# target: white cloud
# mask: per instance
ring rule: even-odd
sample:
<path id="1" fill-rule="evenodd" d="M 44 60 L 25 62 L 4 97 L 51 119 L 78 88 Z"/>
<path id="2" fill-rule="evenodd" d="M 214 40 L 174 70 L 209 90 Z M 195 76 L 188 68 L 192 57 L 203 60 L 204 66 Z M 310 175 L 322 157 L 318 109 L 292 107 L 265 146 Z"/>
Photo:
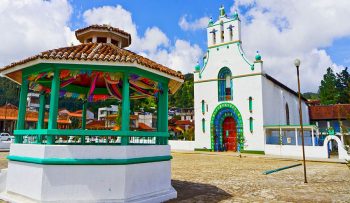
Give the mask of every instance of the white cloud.
<path id="1" fill-rule="evenodd" d="M 46 50 L 69 45 L 71 41 L 73 33 L 67 25 L 72 11 L 71 7 L 66 0 L 58 0 L 44 1 L 40 0 L 22 1 L 2 0 L 0 6 L 0 11 L 1 15 L 0 20 L 0 28 L 1 26 L 0 38 L 2 42 L 0 52 L 0 67 L 7 65 L 12 62 L 25 58 Z"/>
<path id="2" fill-rule="evenodd" d="M 192 72 L 195 69 L 193 69 L 196 64 L 198 59 L 203 55 L 202 51 L 198 45 L 191 45 L 189 42 L 182 40 L 177 39 L 173 47 L 170 47 L 170 50 L 164 49 L 159 49 L 155 52 L 142 53 L 146 57 L 147 57 L 151 58 L 159 63 L 164 64 L 165 64 L 170 67 L 175 67 L 177 71 L 178 70 L 184 73 Z"/>
<path id="3" fill-rule="evenodd" d="M 129 49 L 169 67 L 173 69 L 182 71 L 184 73 L 192 72 L 198 58 L 202 55 L 202 51 L 198 45 L 191 45 L 188 41 L 177 39 L 173 45 L 164 32 L 157 27 L 147 28 L 143 35 L 138 33 L 136 24 L 132 21 L 132 14 L 121 6 L 117 5 L 118 6 L 105 6 L 91 9 L 84 12 L 83 17 L 86 24 L 108 24 L 122 29 L 128 32 L 132 35 L 132 43 Z"/>
<path id="4" fill-rule="evenodd" d="M 203 17 L 192 22 L 188 22 L 186 18 L 188 17 L 185 15 L 180 18 L 179 23 L 178 23 L 181 28 L 182 29 L 186 31 L 190 30 L 193 31 L 206 28 L 210 19 L 209 17 Z"/>
<path id="5" fill-rule="evenodd" d="M 246 52 L 250 58 L 254 58 L 255 50 L 259 50 L 262 54 L 264 62 L 264 69 L 283 82 L 294 89 L 296 89 L 296 78 L 289 75 L 295 75 L 295 69 L 293 63 L 294 59 L 298 57 L 302 60 L 301 71 L 302 91 L 317 91 L 322 76 L 326 71 L 327 67 L 332 67 L 337 72 L 343 67 L 334 63 L 326 52 L 324 48 L 331 46 L 334 40 L 341 37 L 350 36 L 350 25 L 348 21 L 350 1 L 344 0 L 340 0 L 335 2 L 326 0 L 310 1 L 298 1 L 262 0 L 257 1 L 251 0 L 237 0 L 231 9 L 231 13 L 237 8 L 242 11 L 244 10 L 244 14 L 239 14 L 242 21 L 242 39 Z"/>

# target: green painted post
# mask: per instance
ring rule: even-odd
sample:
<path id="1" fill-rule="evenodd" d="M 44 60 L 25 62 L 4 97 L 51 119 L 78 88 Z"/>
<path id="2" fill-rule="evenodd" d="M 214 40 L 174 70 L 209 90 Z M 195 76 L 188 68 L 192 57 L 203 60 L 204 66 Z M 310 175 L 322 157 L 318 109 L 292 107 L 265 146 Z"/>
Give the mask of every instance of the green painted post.
<path id="1" fill-rule="evenodd" d="M 38 116 L 37 129 L 43 129 L 44 127 L 45 111 L 45 96 L 44 92 L 41 92 L 39 98 L 39 103 L 40 103 Z M 42 135 L 37 135 L 37 143 L 41 143 L 42 141 Z"/>
<path id="2" fill-rule="evenodd" d="M 122 123 L 121 130 L 124 131 L 129 131 L 130 127 L 130 104 L 129 85 L 129 74 L 124 72 L 123 77 L 122 98 Z M 129 137 L 122 137 L 121 142 L 122 145 L 128 145 L 129 139 Z"/>
<path id="3" fill-rule="evenodd" d="M 51 87 L 50 106 L 48 124 L 48 129 L 57 129 L 57 124 L 58 106 L 59 96 L 60 84 L 60 80 L 59 75 L 60 71 L 57 69 L 54 70 L 54 75 L 52 80 Z M 48 136 L 47 137 L 47 144 L 54 144 L 55 140 L 55 136 L 54 135 L 50 135 Z"/>
<path id="4" fill-rule="evenodd" d="M 161 83 L 162 87 L 162 92 L 159 96 L 158 103 L 157 119 L 158 125 L 157 124 L 158 132 L 168 132 L 168 84 L 166 83 Z M 157 138 L 156 140 L 156 144 L 167 144 L 168 138 Z"/>
<path id="5" fill-rule="evenodd" d="M 22 77 L 22 83 L 20 93 L 19 107 L 18 116 L 17 126 L 17 130 L 23 130 L 25 127 L 26 108 L 27 104 L 28 86 L 28 81 L 26 78 Z M 15 138 L 15 143 L 21 143 L 23 142 L 23 138 L 22 135 L 16 135 Z"/>
<path id="6" fill-rule="evenodd" d="M 86 119 L 87 107 L 88 103 L 87 100 L 84 100 L 83 102 L 82 117 L 82 130 L 85 130 L 86 128 Z M 85 144 L 85 135 L 82 135 L 81 138 L 81 144 Z"/>

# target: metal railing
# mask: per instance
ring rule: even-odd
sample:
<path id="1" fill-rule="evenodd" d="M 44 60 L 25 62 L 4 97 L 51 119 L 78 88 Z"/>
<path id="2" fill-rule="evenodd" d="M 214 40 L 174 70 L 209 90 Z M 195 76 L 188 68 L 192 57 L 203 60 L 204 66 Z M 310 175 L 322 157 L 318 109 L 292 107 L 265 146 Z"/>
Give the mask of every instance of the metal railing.
<path id="1" fill-rule="evenodd" d="M 73 130 L 66 130 L 54 129 L 50 130 L 44 129 L 38 129 L 36 130 L 16 130 L 14 131 L 16 143 L 31 144 L 48 144 L 49 137 L 54 142 L 51 144 L 62 145 L 70 144 L 87 145 L 122 145 L 122 139 L 126 137 L 127 141 L 125 145 L 168 145 L 169 132 L 155 132 L 133 131 L 123 131 L 101 130 L 81 130 L 77 129 Z"/>

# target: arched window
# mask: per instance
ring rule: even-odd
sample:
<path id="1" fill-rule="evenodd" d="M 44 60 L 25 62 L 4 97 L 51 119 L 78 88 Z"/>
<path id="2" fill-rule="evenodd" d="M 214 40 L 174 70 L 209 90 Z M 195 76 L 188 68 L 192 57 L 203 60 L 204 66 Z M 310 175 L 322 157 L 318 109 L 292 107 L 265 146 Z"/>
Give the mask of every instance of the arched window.
<path id="1" fill-rule="evenodd" d="M 289 107 L 287 102 L 285 105 L 286 119 L 286 125 L 290 125 L 290 120 L 289 111 Z"/>
<path id="2" fill-rule="evenodd" d="M 250 128 L 250 132 L 253 133 L 253 118 L 251 117 L 249 118 Z"/>
<path id="3" fill-rule="evenodd" d="M 203 100 L 201 101 L 202 105 L 202 113 L 204 116 L 205 112 L 205 101 Z"/>
<path id="4" fill-rule="evenodd" d="M 202 122 L 202 130 L 204 134 L 205 132 L 205 119 L 203 117 Z"/>
<path id="5" fill-rule="evenodd" d="M 221 39 L 221 43 L 225 42 L 224 41 L 224 26 L 222 20 L 220 23 L 220 29 Z"/>
<path id="6" fill-rule="evenodd" d="M 218 100 L 221 101 L 225 101 L 232 100 L 232 75 L 230 70 L 226 66 L 219 71 L 218 78 Z"/>
<path id="7" fill-rule="evenodd" d="M 216 31 L 218 31 L 214 29 L 209 33 L 212 33 L 212 38 L 213 44 L 216 44 Z"/>
<path id="8" fill-rule="evenodd" d="M 253 109 L 252 106 L 253 105 L 252 102 L 252 97 L 249 97 L 249 110 L 252 114 Z"/>

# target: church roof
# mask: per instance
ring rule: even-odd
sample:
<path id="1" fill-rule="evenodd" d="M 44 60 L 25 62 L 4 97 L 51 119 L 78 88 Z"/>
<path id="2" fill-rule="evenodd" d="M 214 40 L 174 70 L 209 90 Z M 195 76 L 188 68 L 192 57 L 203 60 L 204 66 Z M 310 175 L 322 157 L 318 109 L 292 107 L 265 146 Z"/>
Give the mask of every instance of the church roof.
<path id="1" fill-rule="evenodd" d="M 293 90 L 282 83 L 278 81 L 278 80 L 267 74 L 264 74 L 265 77 L 272 82 L 282 88 L 294 95 L 298 97 L 298 93 Z M 301 99 L 305 101 L 306 102 L 308 101 L 305 97 L 304 98 L 302 94 L 301 96 Z"/>

